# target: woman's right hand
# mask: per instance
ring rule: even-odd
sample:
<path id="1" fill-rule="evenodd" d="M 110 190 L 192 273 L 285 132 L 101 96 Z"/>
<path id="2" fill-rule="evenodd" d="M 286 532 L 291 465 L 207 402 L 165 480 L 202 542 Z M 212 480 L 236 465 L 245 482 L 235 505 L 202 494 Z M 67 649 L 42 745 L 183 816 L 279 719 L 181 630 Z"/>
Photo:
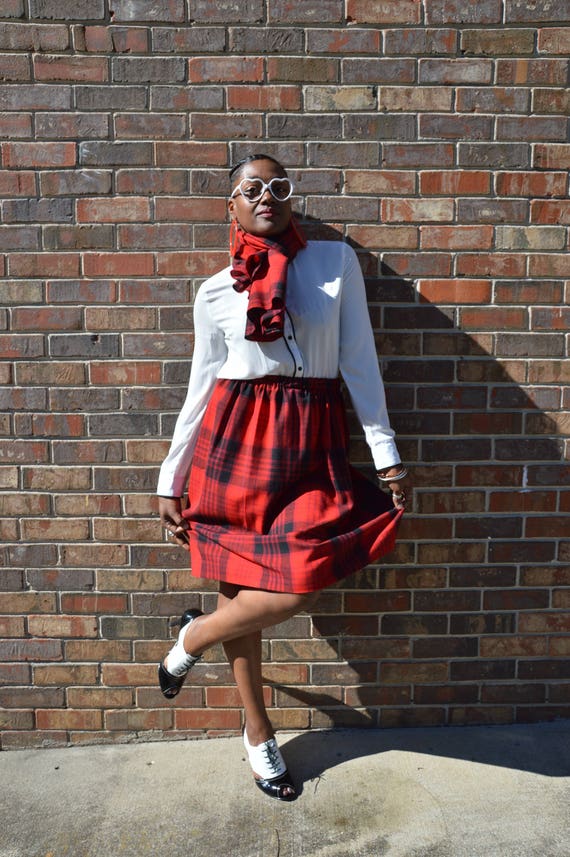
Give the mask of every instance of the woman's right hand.
<path id="1" fill-rule="evenodd" d="M 189 550 L 189 541 L 188 537 L 189 523 L 182 515 L 182 498 L 159 496 L 159 514 L 162 523 L 174 542 L 186 550 Z"/>

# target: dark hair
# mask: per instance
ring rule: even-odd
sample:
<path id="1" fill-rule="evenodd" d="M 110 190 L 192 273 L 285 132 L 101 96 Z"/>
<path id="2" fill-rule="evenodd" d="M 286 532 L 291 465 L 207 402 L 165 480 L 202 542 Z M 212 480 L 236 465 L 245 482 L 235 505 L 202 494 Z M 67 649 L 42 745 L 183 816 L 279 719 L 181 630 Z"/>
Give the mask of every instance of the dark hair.
<path id="1" fill-rule="evenodd" d="M 232 181 L 239 173 L 244 166 L 249 163 L 260 160 L 268 160 L 272 162 L 285 172 L 285 169 L 281 163 L 271 156 L 263 153 L 254 153 L 241 159 L 230 169 L 229 174 L 230 181 Z"/>

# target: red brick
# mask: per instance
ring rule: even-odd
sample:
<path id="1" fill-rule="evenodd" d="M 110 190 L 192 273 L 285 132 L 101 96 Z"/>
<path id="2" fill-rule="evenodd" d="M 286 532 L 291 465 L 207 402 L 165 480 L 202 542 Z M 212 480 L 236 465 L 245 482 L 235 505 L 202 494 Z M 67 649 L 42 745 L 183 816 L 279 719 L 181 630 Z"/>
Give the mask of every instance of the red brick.
<path id="1" fill-rule="evenodd" d="M 88 277 L 107 276 L 148 276 L 154 274 L 154 256 L 150 253 L 131 253 L 118 252 L 114 253 L 85 253 L 83 260 L 84 275 Z"/>
<path id="2" fill-rule="evenodd" d="M 312 28 L 307 30 L 307 50 L 309 54 L 330 53 L 338 53 L 344 55 L 370 54 L 376 55 L 380 52 L 381 38 L 381 31 L 373 29 L 344 28 L 340 29 L 322 29 Z"/>
<path id="3" fill-rule="evenodd" d="M 426 9 L 426 18 L 429 24 L 456 23 L 476 23 L 483 24 L 500 23 L 502 19 L 502 5 L 500 0 L 485 0 L 472 7 L 467 7 L 462 3 L 455 0 L 427 0 Z"/>
<path id="4" fill-rule="evenodd" d="M 557 28 L 551 27 L 545 27 L 538 30 L 538 49 L 540 53 L 555 54 L 560 54 L 566 57 L 570 52 L 570 32 L 568 27 L 561 27 Z"/>
<path id="5" fill-rule="evenodd" d="M 0 173 L 0 192 L 3 197 L 22 197 L 35 196 L 36 190 L 36 184 L 35 173 L 32 171 L 23 171 L 19 172 L 2 170 Z"/>
<path id="6" fill-rule="evenodd" d="M 517 255 L 500 253 L 483 254 L 459 254 L 457 262 L 457 274 L 469 276 L 513 277 L 526 275 L 526 258 L 524 254 Z"/>
<path id="7" fill-rule="evenodd" d="M 102 713 L 97 710 L 74 710 L 40 709 L 36 711 L 36 724 L 38 729 L 52 730 L 65 729 L 98 730 L 102 727 Z"/>
<path id="8" fill-rule="evenodd" d="M 412 171 L 346 170 L 345 175 L 345 191 L 350 194 L 357 193 L 387 195 L 408 195 L 413 194 L 415 187 L 415 175 Z"/>
<path id="9" fill-rule="evenodd" d="M 16 616 L 9 616 L 7 617 L 0 617 L 0 635 L 3 637 L 22 637 L 25 635 L 24 622 L 24 618 Z"/>
<path id="10" fill-rule="evenodd" d="M 105 712 L 105 728 L 112 730 L 117 730 L 131 732 L 166 730 L 172 728 L 174 715 L 172 711 L 168 709 L 148 710 L 139 710 L 128 709 L 124 710 L 114 710 Z"/>
<path id="11" fill-rule="evenodd" d="M 554 88 L 542 89 L 539 88 L 534 90 L 533 97 L 533 108 L 536 113 L 545 114 L 549 114 L 558 113 L 566 115 L 570 107 L 570 92 L 566 89 L 552 89 Z"/>
<path id="12" fill-rule="evenodd" d="M 431 249 L 491 249 L 493 242 L 494 231 L 493 226 L 420 226 L 420 248 Z"/>
<path id="13" fill-rule="evenodd" d="M 432 303 L 447 304 L 491 303 L 491 284 L 485 280 L 457 279 L 459 280 L 420 280 L 418 284 L 418 290 L 422 300 Z"/>
<path id="14" fill-rule="evenodd" d="M 225 133 L 234 139 L 260 139 L 263 134 L 263 113 L 240 113 L 221 114 L 205 113 L 195 113 L 191 115 L 190 120 L 192 136 L 205 140 L 218 139 Z"/>
<path id="15" fill-rule="evenodd" d="M 18 55 L 16 54 L 0 54 L 0 79 L 4 81 L 31 81 L 30 63 L 29 58 L 23 54 Z"/>
<path id="16" fill-rule="evenodd" d="M 186 167 L 205 166 L 226 166 L 226 145 L 218 143 L 178 142 L 169 143 L 159 142 L 156 146 L 156 166 L 182 166 Z"/>
<path id="17" fill-rule="evenodd" d="M 462 31 L 460 46 L 463 54 L 470 54 L 490 56 L 521 56 L 534 54 L 535 30 L 531 29 L 509 29 L 504 27 L 500 29 L 477 29 L 471 30 L 467 29 Z"/>
<path id="18" fill-rule="evenodd" d="M 61 608 L 63 612 L 86 613 L 122 613 L 126 612 L 127 604 L 127 595 L 111 595 L 91 594 L 89 595 L 63 594 L 61 600 Z"/>
<path id="19" fill-rule="evenodd" d="M 5 167 L 15 168 L 38 167 L 42 168 L 57 167 L 71 167 L 76 165 L 76 143 L 2 143 L 2 162 Z"/>
<path id="20" fill-rule="evenodd" d="M 564 86 L 567 73 L 567 61 L 550 59 L 498 59 L 496 63 L 496 82 L 503 85 L 517 85 L 521 86 L 525 84 L 542 86 L 555 85 Z"/>
<path id="21" fill-rule="evenodd" d="M 135 22 L 140 21 L 163 21 L 168 23 L 181 22 L 185 21 L 185 5 L 183 0 L 165 0 L 158 8 L 153 0 L 111 0 L 110 9 L 113 21 Z"/>
<path id="22" fill-rule="evenodd" d="M 34 56 L 33 65 L 36 80 L 102 83 L 108 81 L 108 60 L 104 57 L 69 56 L 45 55 L 38 54 Z"/>
<path id="23" fill-rule="evenodd" d="M 547 654 L 547 638 L 538 636 L 530 637 L 507 635 L 495 637 L 491 636 L 482 638 L 480 645 L 480 654 L 482 658 L 489 657 L 493 658 L 502 657 L 515 657 L 528 656 L 539 657 Z"/>
<path id="24" fill-rule="evenodd" d="M 209 730 L 218 729 L 230 729 L 239 730 L 241 727 L 241 711 L 234 709 L 227 710 L 205 709 L 177 709 L 175 712 L 175 723 L 176 729 L 205 729 Z"/>
<path id="25" fill-rule="evenodd" d="M 0 138 L 15 139 L 20 138 L 24 139 L 32 137 L 31 114 L 0 113 Z"/>
<path id="26" fill-rule="evenodd" d="M 570 201 L 566 200 L 531 200 L 531 222 L 535 223 L 561 225 L 570 225 Z"/>
<path id="27" fill-rule="evenodd" d="M 401 277 L 448 277 L 451 273 L 451 255 L 442 253 L 418 253 L 407 255 L 388 252 L 384 254 L 383 261 L 395 274 Z"/>
<path id="28" fill-rule="evenodd" d="M 438 143 L 410 143 L 406 145 L 394 143 L 385 143 L 383 147 L 383 165 L 389 168 L 412 167 L 420 168 L 425 167 L 429 168 L 439 163 L 444 169 L 453 166 L 454 158 L 454 147 L 448 144 Z"/>
<path id="29" fill-rule="evenodd" d="M 268 57 L 267 62 L 267 81 L 272 84 L 277 82 L 292 83 L 304 83 L 309 81 L 313 84 L 320 83 L 337 83 L 339 76 L 339 63 L 338 59 L 306 57 Z M 260 80 L 259 77 L 252 80 Z M 238 76 L 237 80 L 243 79 Z"/>
<path id="30" fill-rule="evenodd" d="M 98 664 L 104 662 L 123 662 L 131 656 L 131 645 L 129 641 L 78 639 L 65 642 L 65 654 L 68 661 L 94 661 Z M 69 681 L 70 684 L 95 684 L 99 680 L 96 667 L 93 680 L 88 682 L 85 677 Z M 62 680 L 58 678 L 54 683 L 58 683 Z"/>
<path id="31" fill-rule="evenodd" d="M 212 275 L 229 263 L 227 253 L 208 253 L 206 257 L 203 252 L 165 252 L 157 254 L 157 273 L 161 276 L 195 276 L 204 277 Z"/>
<path id="32" fill-rule="evenodd" d="M 381 201 L 382 220 L 389 222 L 439 221 L 449 221 L 453 219 L 454 208 L 452 199 L 431 200 L 397 199 L 385 199 Z"/>
<path id="33" fill-rule="evenodd" d="M 117 171 L 116 178 L 116 189 L 119 194 L 135 193 L 139 194 L 144 193 L 155 195 L 162 194 L 182 194 L 188 191 L 188 181 L 187 172 L 183 170 L 170 170 L 138 169 L 130 170 L 126 169 Z"/>
<path id="34" fill-rule="evenodd" d="M 420 0 L 405 0 L 401 2 L 397 0 L 348 0 L 346 13 L 348 23 L 375 24 L 416 24 L 420 23 L 422 11 Z"/>
<path id="35" fill-rule="evenodd" d="M 240 82 L 248 82 L 255 83 L 262 79 L 264 66 L 264 60 L 260 57 L 239 58 L 227 57 L 214 57 L 206 58 L 197 57 L 189 59 L 189 83 L 202 83 L 225 82 L 231 83 Z"/>
<path id="36" fill-rule="evenodd" d="M 208 687 L 206 690 L 206 706 L 216 708 L 242 708 L 242 700 L 236 687 Z M 263 695 L 266 706 L 270 706 L 272 699 L 272 689 L 267 686 L 263 688 Z"/>
<path id="37" fill-rule="evenodd" d="M 420 173 L 420 191 L 422 195 L 429 195 L 433 194 L 442 195 L 473 195 L 488 194 L 490 190 L 491 174 L 485 171 L 425 171 Z"/>
<path id="38" fill-rule="evenodd" d="M 148 49 L 150 29 L 142 27 L 112 27 L 96 26 L 84 26 L 85 50 L 89 52 L 102 53 L 110 52 L 127 53 L 146 53 Z"/>
<path id="39" fill-rule="evenodd" d="M 453 28 L 426 28 L 413 27 L 401 29 L 390 29 L 384 32 L 384 51 L 386 55 L 402 56 L 411 55 L 455 55 L 457 48 L 457 31 Z"/>
<path id="40" fill-rule="evenodd" d="M 393 112 L 410 112 L 439 111 L 444 112 L 452 110 L 452 88 L 421 86 L 381 86 L 378 98 L 378 102 L 383 110 Z M 453 166 L 452 162 L 449 166 Z"/>
<path id="41" fill-rule="evenodd" d="M 570 256 L 567 254 L 558 254 L 554 253 L 548 254 L 543 254 L 537 253 L 530 256 L 529 270 L 530 276 L 563 277 L 570 277 Z"/>
<path id="42" fill-rule="evenodd" d="M 365 594 L 347 593 L 345 597 L 345 611 L 355 613 L 370 611 L 378 612 L 395 611 L 405 611 L 410 609 L 410 598 L 409 593 L 403 592 L 379 592 Z"/>
<path id="43" fill-rule="evenodd" d="M 530 142 L 537 141 L 542 142 L 550 140 L 554 141 L 566 139 L 565 126 L 565 119 L 561 117 L 520 117 L 507 116 L 497 118 L 496 140 L 519 140 L 524 139 Z"/>
<path id="44" fill-rule="evenodd" d="M 217 222 L 224 219 L 226 215 L 226 199 L 219 199 L 192 197 L 161 197 L 156 200 L 156 216 L 159 221 L 172 221 L 176 222 L 193 221 L 210 221 Z"/>
<path id="45" fill-rule="evenodd" d="M 32 416 L 30 434 L 38 436 L 49 436 L 53 437 L 62 436 L 68 436 L 73 437 L 82 436 L 85 430 L 85 417 L 80 414 L 45 414 L 37 413 Z"/>
<path id="46" fill-rule="evenodd" d="M 90 377 L 93 384 L 114 386 L 121 385 L 156 384 L 161 380 L 161 364 L 157 362 L 142 361 L 138 362 L 129 361 L 129 363 L 100 362 L 94 361 L 90 366 Z"/>
<path id="47" fill-rule="evenodd" d="M 106 222 L 117 223 L 129 221 L 150 221 L 150 201 L 144 197 L 128 196 L 130 197 L 97 198 L 81 199 L 77 200 L 77 218 L 79 222 Z"/>
<path id="48" fill-rule="evenodd" d="M 24 278 L 33 277 L 77 277 L 80 272 L 80 257 L 78 253 L 13 253 L 8 255 L 8 268 L 11 276 Z"/>
<path id="49" fill-rule="evenodd" d="M 276 110 L 280 111 L 299 110 L 301 106 L 301 86 L 269 86 L 253 85 L 249 86 L 227 86 L 227 94 L 228 110 L 248 110 L 263 111 Z"/>
<path id="50" fill-rule="evenodd" d="M 462 309 L 461 314 L 461 323 L 463 328 L 468 329 L 484 329 L 495 330 L 498 328 L 504 330 L 528 329 L 528 318 L 526 309 L 522 308 L 512 308 L 514 309 L 491 307 L 486 308 L 468 309 Z"/>
<path id="51" fill-rule="evenodd" d="M 347 230 L 347 237 L 358 244 L 370 250 L 376 247 L 383 249 L 412 249 L 418 247 L 418 231 L 416 227 L 409 226 L 349 226 Z"/>
<path id="52" fill-rule="evenodd" d="M 561 633 L 567 635 L 570 628 L 570 612 L 563 613 L 557 612 L 548 612 L 544 611 L 539 613 L 522 613 L 519 619 L 519 629 L 520 633 L 537 634 Z"/>
<path id="53" fill-rule="evenodd" d="M 50 308 L 39 308 L 35 307 L 14 309 L 12 315 L 13 329 L 18 330 L 82 330 L 82 313 L 80 308 L 71 307 L 54 309 Z M 36 375 L 36 383 L 39 381 Z"/>
<path id="54" fill-rule="evenodd" d="M 549 23 L 553 21 L 570 21 L 570 11 L 564 0 L 552 0 L 546 8 L 541 4 L 529 3 L 524 0 L 511 0 L 506 4 L 505 15 L 506 22 L 516 22 L 516 23 L 529 21 L 533 23 L 542 22 Z"/>
<path id="55" fill-rule="evenodd" d="M 493 64 L 491 60 L 483 59 L 440 59 L 433 59 L 419 59 L 419 79 L 421 84 L 441 84 L 445 85 L 460 84 L 491 84 L 493 74 Z"/>
<path id="56" fill-rule="evenodd" d="M 545 526 L 546 524 L 546 531 L 549 537 L 558 537 L 562 538 L 568 534 L 568 518 L 565 516 L 557 516 L 550 514 L 546 522 L 544 517 L 527 517 L 525 523 L 525 535 L 529 538 L 540 538 L 545 536 Z"/>
<path id="57" fill-rule="evenodd" d="M 566 191 L 567 175 L 562 172 L 538 173 L 521 172 L 515 173 L 497 173 L 496 183 L 497 193 L 502 196 L 516 196 L 539 197 L 564 196 Z"/>

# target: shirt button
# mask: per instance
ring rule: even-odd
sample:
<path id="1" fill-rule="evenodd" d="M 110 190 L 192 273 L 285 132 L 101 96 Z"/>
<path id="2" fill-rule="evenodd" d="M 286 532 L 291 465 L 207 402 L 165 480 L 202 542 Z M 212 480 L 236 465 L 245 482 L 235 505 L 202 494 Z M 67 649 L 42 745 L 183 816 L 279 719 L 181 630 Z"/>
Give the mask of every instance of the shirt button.
<path id="1" fill-rule="evenodd" d="M 288 337 L 287 337 L 290 342 L 293 338 L 293 336 L 292 335 L 288 335 Z"/>

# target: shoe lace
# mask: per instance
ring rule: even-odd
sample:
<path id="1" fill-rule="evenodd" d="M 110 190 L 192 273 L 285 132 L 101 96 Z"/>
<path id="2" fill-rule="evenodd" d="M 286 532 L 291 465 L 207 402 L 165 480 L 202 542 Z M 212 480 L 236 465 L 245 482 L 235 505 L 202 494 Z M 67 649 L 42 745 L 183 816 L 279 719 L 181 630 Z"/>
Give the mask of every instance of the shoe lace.
<path id="1" fill-rule="evenodd" d="M 279 750 L 275 740 L 271 740 L 266 742 L 263 748 L 263 752 L 266 758 L 268 765 L 272 768 L 273 773 L 278 774 L 282 768 Z"/>

